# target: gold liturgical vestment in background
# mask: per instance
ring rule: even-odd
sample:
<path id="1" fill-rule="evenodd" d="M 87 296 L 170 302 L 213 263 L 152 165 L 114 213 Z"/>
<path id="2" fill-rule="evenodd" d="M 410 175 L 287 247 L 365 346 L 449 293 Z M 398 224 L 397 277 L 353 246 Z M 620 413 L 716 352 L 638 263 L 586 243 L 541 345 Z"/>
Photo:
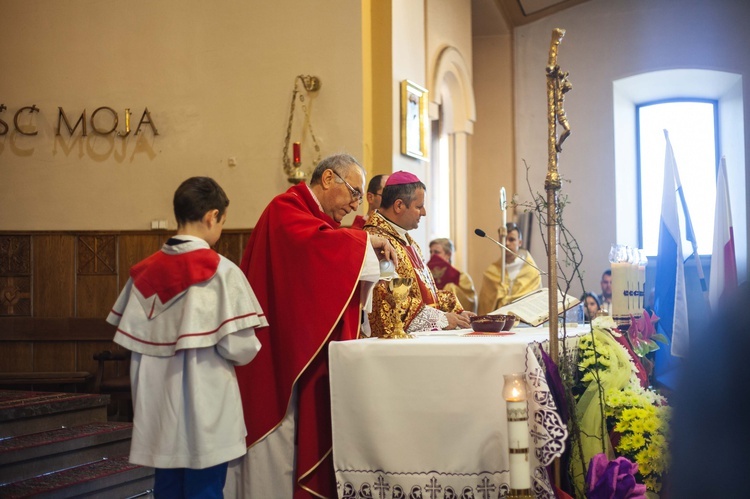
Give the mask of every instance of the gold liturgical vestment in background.
<path id="1" fill-rule="evenodd" d="M 485 315 L 541 287 L 541 277 L 538 270 L 517 258 L 516 261 L 522 262 L 522 266 L 513 280 L 509 278 L 510 273 L 506 271 L 505 280 L 501 285 L 501 260 L 496 261 L 485 270 L 479 297 L 478 310 L 478 315 Z M 527 260 L 536 266 L 536 263 L 527 251 L 521 250 L 520 254 Z"/>

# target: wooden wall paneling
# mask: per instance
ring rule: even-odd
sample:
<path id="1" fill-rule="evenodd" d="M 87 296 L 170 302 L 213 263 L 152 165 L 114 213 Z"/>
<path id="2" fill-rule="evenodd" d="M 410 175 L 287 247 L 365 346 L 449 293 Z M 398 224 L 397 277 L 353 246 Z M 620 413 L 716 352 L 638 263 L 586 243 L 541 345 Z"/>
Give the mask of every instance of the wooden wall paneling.
<path id="1" fill-rule="evenodd" d="M 132 266 L 142 260 L 159 250 L 164 243 L 173 233 L 158 233 L 156 234 L 123 234 L 119 235 L 118 251 L 119 255 L 118 270 L 118 292 L 123 288 L 129 277 L 129 271 Z"/>
<path id="2" fill-rule="evenodd" d="M 117 236 L 113 234 L 84 234 L 78 234 L 77 241 L 77 255 L 76 270 L 78 275 L 115 275 L 117 272 Z"/>
<path id="3" fill-rule="evenodd" d="M 31 271 L 32 267 L 31 250 L 31 235 L 20 235 L 9 234 L 0 236 L 0 316 L 18 317 L 25 316 L 31 316 Z"/>
<path id="4" fill-rule="evenodd" d="M 245 235 L 241 233 L 223 233 L 221 237 L 214 248 L 217 252 L 230 260 L 239 266 L 242 256 L 242 251 Z"/>
<path id="5" fill-rule="evenodd" d="M 79 275 L 77 278 L 76 295 L 76 316 L 80 318 L 99 318 L 106 319 L 119 294 L 118 279 L 116 275 L 107 276 L 85 275 Z"/>
<path id="6" fill-rule="evenodd" d="M 67 234 L 35 234 L 32 239 L 33 253 L 33 259 L 32 308 L 34 317 L 73 317 L 75 308 L 75 236 Z"/>
<path id="7" fill-rule="evenodd" d="M 34 345 L 32 342 L 18 341 L 10 341 L 0 344 L 0 372 L 33 372 L 33 349 Z"/>
<path id="8" fill-rule="evenodd" d="M 0 276 L 0 316 L 19 317 L 32 315 L 32 294 L 31 292 L 32 284 L 31 276 Z"/>
<path id="9" fill-rule="evenodd" d="M 34 343 L 33 368 L 34 372 L 71 372 L 75 371 L 76 361 L 76 346 L 74 341 L 42 341 Z"/>
<path id="10" fill-rule="evenodd" d="M 27 234 L 2 234 L 0 237 L 0 275 L 31 275 L 31 236 Z"/>

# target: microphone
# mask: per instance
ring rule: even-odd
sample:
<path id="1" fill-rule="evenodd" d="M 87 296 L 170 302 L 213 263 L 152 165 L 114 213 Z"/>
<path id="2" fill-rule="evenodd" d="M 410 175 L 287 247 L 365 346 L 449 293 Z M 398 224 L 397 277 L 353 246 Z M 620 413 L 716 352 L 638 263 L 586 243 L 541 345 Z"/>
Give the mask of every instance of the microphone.
<path id="1" fill-rule="evenodd" d="M 509 248 L 498 241 L 486 235 L 484 231 L 478 228 L 474 231 L 477 236 L 481 237 L 486 238 L 492 241 L 497 245 L 507 251 L 519 258 L 534 268 L 542 274 L 547 275 L 548 273 L 542 270 L 532 263 L 517 253 L 509 249 Z"/>

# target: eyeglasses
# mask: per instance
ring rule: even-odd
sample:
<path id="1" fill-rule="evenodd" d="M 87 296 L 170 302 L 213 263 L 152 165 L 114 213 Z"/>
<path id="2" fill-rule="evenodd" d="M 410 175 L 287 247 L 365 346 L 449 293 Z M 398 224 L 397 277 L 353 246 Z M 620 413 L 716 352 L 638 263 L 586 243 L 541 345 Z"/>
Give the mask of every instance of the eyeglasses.
<path id="1" fill-rule="evenodd" d="M 351 195 L 353 200 L 357 202 L 361 202 L 363 198 L 361 191 L 352 187 L 343 177 L 334 170 L 330 170 L 345 184 Z"/>

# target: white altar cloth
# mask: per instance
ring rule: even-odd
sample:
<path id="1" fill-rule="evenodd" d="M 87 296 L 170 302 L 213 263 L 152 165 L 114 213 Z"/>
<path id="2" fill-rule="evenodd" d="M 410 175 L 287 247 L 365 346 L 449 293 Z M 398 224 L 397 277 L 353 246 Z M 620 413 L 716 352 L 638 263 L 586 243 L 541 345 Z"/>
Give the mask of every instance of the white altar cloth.
<path id="1" fill-rule="evenodd" d="M 329 348 L 333 438 L 333 457 L 339 498 L 370 497 L 381 499 L 422 497 L 432 499 L 505 497 L 509 491 L 509 466 L 507 432 L 506 403 L 502 396 L 503 374 L 527 371 L 527 347 L 534 342 L 546 343 L 549 334 L 547 328 L 518 328 L 513 336 L 462 336 L 471 330 L 425 333 L 411 340 L 368 339 L 331 343 Z M 530 449 L 533 485 L 538 491 L 549 488 L 546 473 Z M 568 338 L 590 331 L 588 326 L 567 329 Z"/>

